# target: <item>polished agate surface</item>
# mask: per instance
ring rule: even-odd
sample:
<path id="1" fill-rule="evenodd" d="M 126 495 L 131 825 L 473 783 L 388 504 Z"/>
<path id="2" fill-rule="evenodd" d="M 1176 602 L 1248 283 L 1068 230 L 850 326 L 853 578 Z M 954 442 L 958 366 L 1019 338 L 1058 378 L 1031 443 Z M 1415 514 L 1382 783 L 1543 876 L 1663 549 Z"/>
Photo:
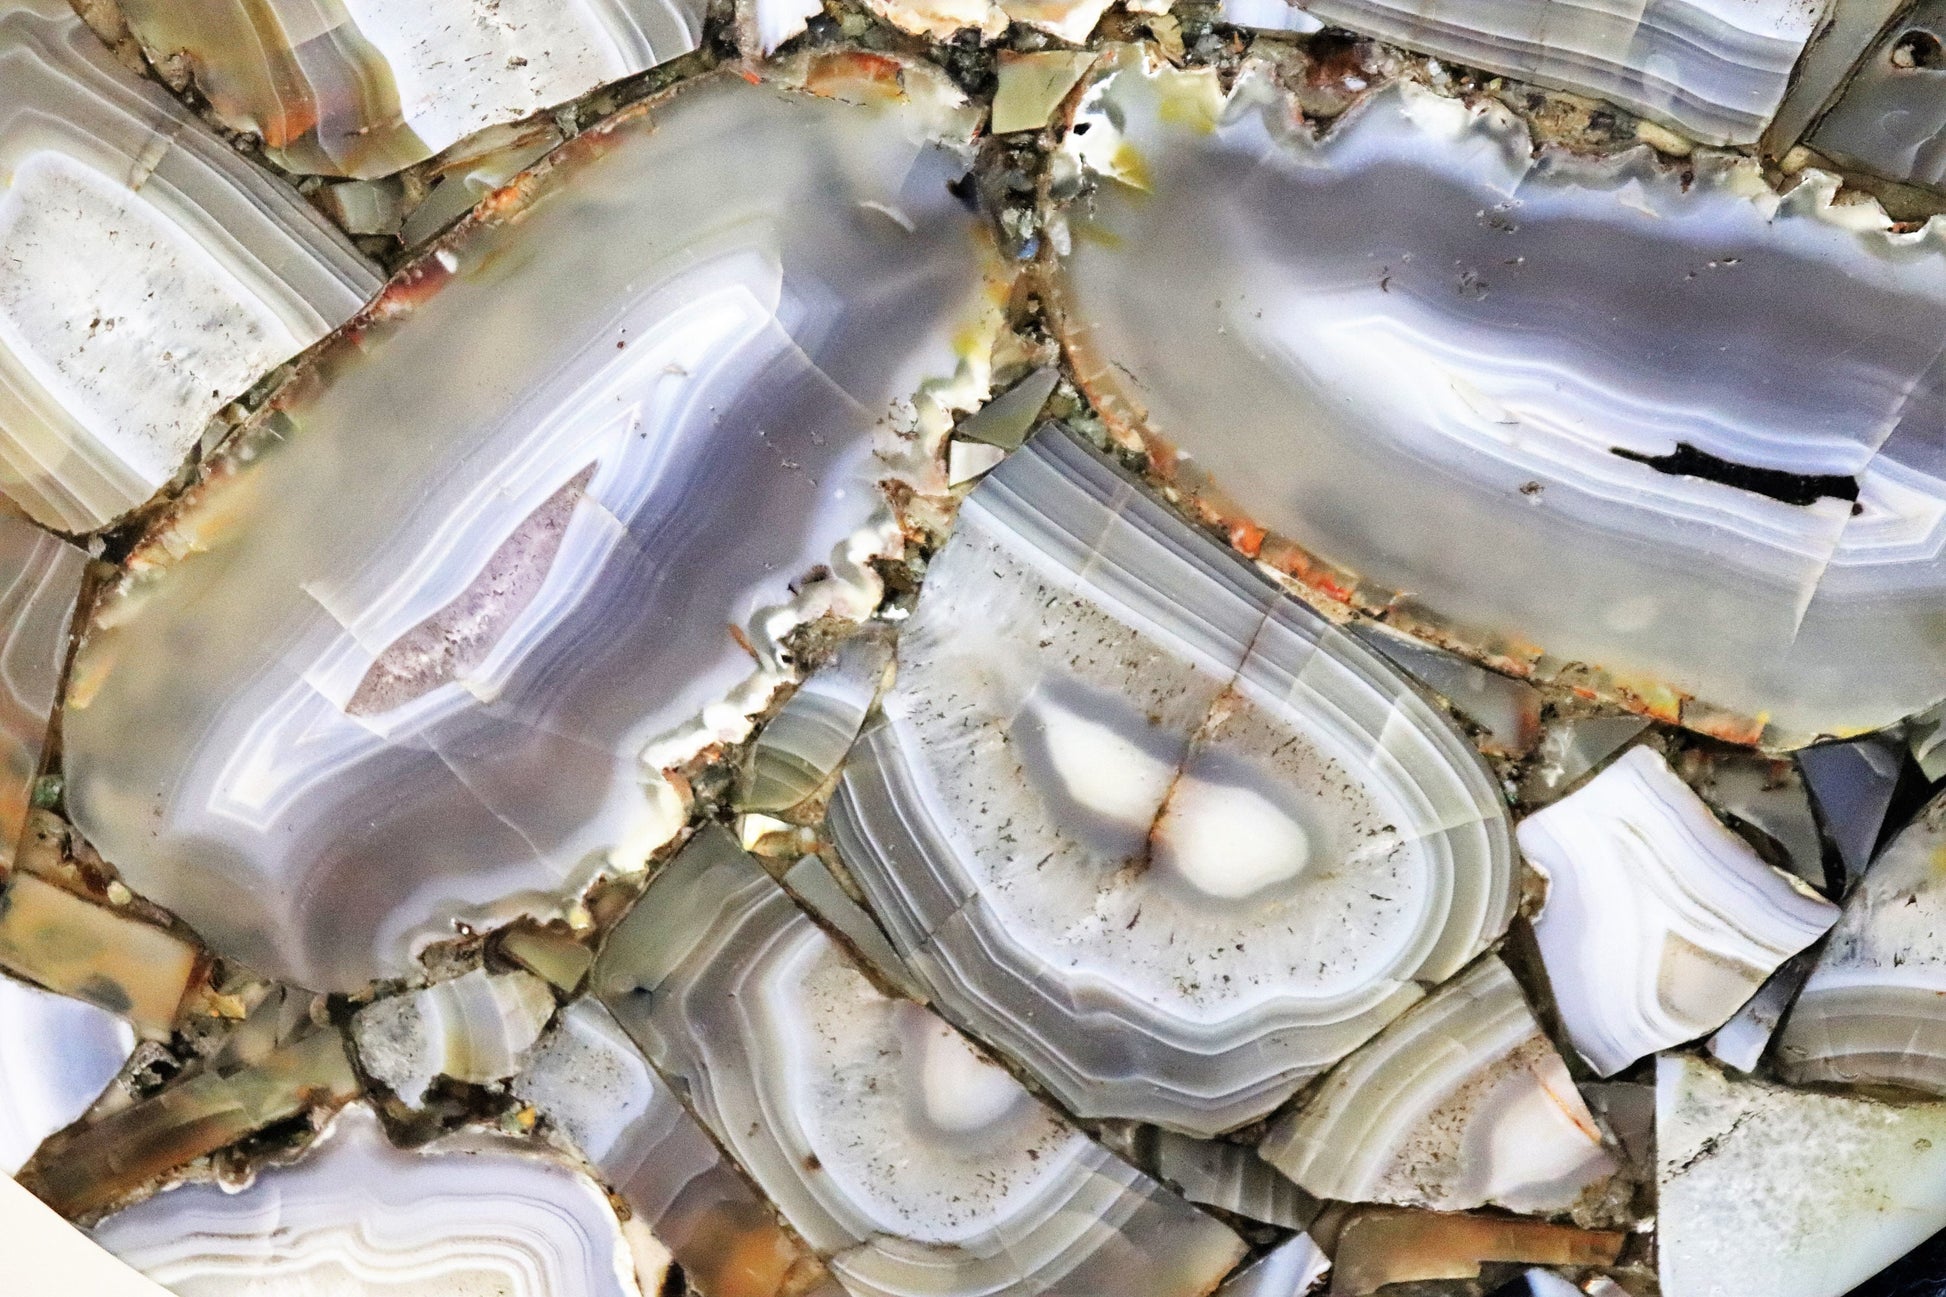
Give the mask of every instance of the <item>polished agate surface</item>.
<path id="1" fill-rule="evenodd" d="M 1290 121 L 1294 107 L 1264 69 L 1224 96 L 1210 77 L 1148 66 L 1131 52 L 1083 103 L 1088 134 L 1069 137 L 1076 165 L 1103 176 L 1092 203 L 1076 207 L 1058 314 L 1081 378 L 1115 424 L 1206 481 L 1220 512 L 1291 543 L 1265 552 L 1317 586 L 1378 609 L 1398 604 L 1453 641 L 1545 673 L 1584 678 L 1649 713 L 1730 737 L 1786 744 L 1879 728 L 1946 695 L 1946 656 L 1928 628 L 1941 598 L 1939 438 L 1946 387 L 1946 266 L 1933 233 L 1896 233 L 1866 210 L 1832 206 L 1830 184 L 1811 178 L 1781 199 L 1747 161 L 1719 155 L 1667 166 L 1645 147 L 1593 158 L 1533 145 L 1528 126 L 1492 103 L 1468 106 L 1409 84 L 1375 92 L 1320 138 Z"/>
<path id="2" fill-rule="evenodd" d="M 719 829 L 691 841 L 619 927 L 594 972 L 596 992 L 655 1065 L 685 1089 L 698 1115 L 852 1292 L 874 1294 L 1091 1293 L 1135 1287 L 1162 1295 L 1203 1293 L 1242 1255 L 1241 1240 L 1071 1127 L 950 1026 L 919 1006 L 886 995 Z"/>
<path id="3" fill-rule="evenodd" d="M 1907 1297 L 1946 1290 L 1946 194 L 1935 163 L 1945 33 L 1932 0 L 562 0 L 0 1 L 0 1293 L 7 1297 Z"/>
<path id="4" fill-rule="evenodd" d="M 766 624 L 793 603 L 793 579 L 825 571 L 801 592 L 807 612 L 863 613 L 876 600 L 862 558 L 889 545 L 873 433 L 923 377 L 954 372 L 953 332 L 977 318 L 988 265 L 973 217 L 945 187 L 965 166 L 951 141 L 971 120 L 914 71 L 914 90 L 858 103 L 724 74 L 699 80 L 584 139 L 398 280 L 378 307 L 258 418 L 141 553 L 84 638 L 64 727 L 75 821 L 136 889 L 186 918 L 226 952 L 306 986 L 341 989 L 406 971 L 413 947 L 452 923 L 639 865 L 669 831 L 642 754 L 778 661 Z M 746 543 L 723 545 L 721 532 L 758 509 L 771 521 Z M 746 160 L 729 178 L 715 164 L 725 137 Z"/>

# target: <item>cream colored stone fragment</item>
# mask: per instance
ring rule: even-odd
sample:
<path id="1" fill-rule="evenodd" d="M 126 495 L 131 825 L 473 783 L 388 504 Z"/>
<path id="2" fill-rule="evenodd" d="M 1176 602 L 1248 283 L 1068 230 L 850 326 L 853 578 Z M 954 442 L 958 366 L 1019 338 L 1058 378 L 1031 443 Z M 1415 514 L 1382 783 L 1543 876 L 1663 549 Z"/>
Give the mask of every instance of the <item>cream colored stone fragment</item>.
<path id="1" fill-rule="evenodd" d="M 252 166 L 159 88 L 132 77 L 64 5 L 15 2 L 0 10 L 0 379 L 0 489 L 43 525 L 76 532 L 97 529 L 145 500 L 177 471 L 215 412 L 271 369 L 348 317 L 380 283 L 372 268 L 295 193 Z"/>
<path id="2" fill-rule="evenodd" d="M 1045 51 L 1036 53 L 1000 54 L 997 70 L 997 88 L 992 107 L 991 131 L 996 134 L 1042 129 L 1050 122 L 1054 113 L 1095 60 L 1093 51 Z"/>
<path id="3" fill-rule="evenodd" d="M 1086 41 L 1113 0 L 1000 0 L 995 4 L 984 0 L 866 0 L 872 11 L 901 30 L 943 41 L 964 30 L 977 30 L 988 42 L 1000 36 L 1011 23 L 1020 23 L 1073 43 Z M 803 27 L 788 30 L 780 25 L 780 42 Z M 757 27 L 765 28 L 761 17 Z"/>
<path id="4" fill-rule="evenodd" d="M 0 1176 L 0 1257 L 4 1257 L 4 1292 L 13 1297 L 172 1297 L 168 1290 L 125 1264 L 58 1216 L 53 1210 L 9 1177 Z"/>

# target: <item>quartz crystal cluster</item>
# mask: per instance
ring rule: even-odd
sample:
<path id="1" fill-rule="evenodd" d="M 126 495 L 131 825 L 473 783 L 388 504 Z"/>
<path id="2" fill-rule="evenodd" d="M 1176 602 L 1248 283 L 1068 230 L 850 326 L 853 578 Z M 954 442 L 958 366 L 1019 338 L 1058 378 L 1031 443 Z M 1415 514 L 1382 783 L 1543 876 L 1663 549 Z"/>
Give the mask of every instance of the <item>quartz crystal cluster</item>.
<path id="1" fill-rule="evenodd" d="M 1903 1297 L 1946 1292 L 1946 10 L 1928 0 L 129 0 L 0 0 L 0 1294 L 291 1297 Z"/>

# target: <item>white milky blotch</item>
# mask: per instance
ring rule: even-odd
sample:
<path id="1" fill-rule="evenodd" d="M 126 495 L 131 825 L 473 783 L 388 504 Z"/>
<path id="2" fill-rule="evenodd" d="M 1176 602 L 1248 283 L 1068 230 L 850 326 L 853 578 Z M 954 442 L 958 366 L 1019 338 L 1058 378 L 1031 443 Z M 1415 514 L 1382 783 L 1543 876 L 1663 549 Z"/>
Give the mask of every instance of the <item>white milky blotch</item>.
<path id="1" fill-rule="evenodd" d="M 900 639 L 898 678 L 850 761 L 832 806 L 839 853 L 942 1012 L 1029 1067 L 1062 1101 L 1085 1116 L 1131 1118 L 1206 1137 L 1262 1116 L 1468 961 L 1505 928 L 1513 908 L 1510 848 L 1501 797 L 1466 740 L 1385 662 L 1174 514 L 1099 455 L 1057 432 L 1042 432 L 969 496 Z"/>
<path id="2" fill-rule="evenodd" d="M 1511 661 L 1720 737 L 1785 746 L 1882 727 L 1946 695 L 1946 643 L 1933 628 L 1946 594 L 1946 477 L 1939 430 L 1946 419 L 1946 227 L 1895 234 L 1875 206 L 1833 203 L 1835 180 L 1809 174 L 1781 199 L 1750 160 L 1704 152 L 1672 166 L 1642 147 L 1600 158 L 1535 147 L 1524 124 L 1491 101 L 1469 105 L 1408 83 L 1378 90 L 1316 139 L 1264 65 L 1246 68 L 1226 97 L 1210 70 L 1151 69 L 1129 51 L 1088 92 L 1059 164 L 1097 175 L 1096 193 L 1067 212 L 1072 246 L 1056 284 L 1056 317 L 1080 378 L 1120 439 L 1148 447 L 1182 487 L 1247 538 L 1251 522 L 1270 531 L 1261 555 L 1325 593 L 1419 623 L 1486 658 Z"/>
<path id="3" fill-rule="evenodd" d="M 345 320 L 379 287 L 375 271 L 295 193 L 255 168 L 165 93 L 128 73 L 66 6 L 50 0 L 11 0 L 0 18 L 0 261 L 8 270 L 0 279 L 0 489 L 47 526 L 91 531 L 141 503 L 176 472 L 214 413 L 270 369 Z"/>
<path id="4" fill-rule="evenodd" d="M 975 118 L 940 77 L 875 56 L 835 54 L 799 62 L 758 85 L 729 72 L 695 79 L 566 145 L 542 171 L 395 281 L 381 309 L 333 347 L 209 469 L 101 608 L 76 663 L 65 719 L 69 809 L 135 890 L 180 914 L 221 951 L 306 987 L 343 989 L 407 972 L 414 947 L 463 917 L 479 926 L 640 862 L 676 825 L 655 770 L 719 738 L 738 738 L 784 672 L 777 636 L 811 616 L 863 617 L 880 597 L 866 558 L 898 549 L 873 447 L 898 402 L 969 363 L 955 339 L 984 319 L 994 262 L 974 217 L 951 192 Z"/>

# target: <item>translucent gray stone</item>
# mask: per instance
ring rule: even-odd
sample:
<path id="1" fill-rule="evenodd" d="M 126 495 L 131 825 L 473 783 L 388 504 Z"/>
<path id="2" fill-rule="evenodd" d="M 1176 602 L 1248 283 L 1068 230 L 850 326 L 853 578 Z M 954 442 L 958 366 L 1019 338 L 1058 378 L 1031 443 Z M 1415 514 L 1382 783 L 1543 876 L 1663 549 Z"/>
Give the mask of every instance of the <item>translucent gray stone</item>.
<path id="1" fill-rule="evenodd" d="M 1820 120 L 1807 143 L 1822 153 L 1892 180 L 1934 188 L 1946 187 L 1946 1 L 1921 0 L 1884 29 L 1883 35 L 1859 63 L 1840 96 Z"/>
<path id="2" fill-rule="evenodd" d="M 1684 752 L 1678 762 L 1680 773 L 1712 806 L 1757 830 L 1782 849 L 1786 868 L 1816 888 L 1826 887 L 1823 840 L 1805 780 L 1793 761 L 1740 750 L 1714 748 Z"/>
<path id="3" fill-rule="evenodd" d="M 1820 29 L 1796 68 L 1790 87 L 1762 141 L 1766 155 L 1781 157 L 1797 142 L 1832 99 L 1860 59 L 1875 44 L 1884 26 L 1910 0 L 1841 0 L 1828 6 Z"/>
<path id="4" fill-rule="evenodd" d="M 1817 25 L 1819 5 L 1786 0 L 1735 3 L 1724 0 L 1654 0 L 1622 5 L 1596 5 L 1567 0 L 1300 0 L 1303 9 L 1329 23 L 1488 70 L 1608 100 L 1709 143 L 1751 143 L 1759 137 L 1783 96 L 1794 64 Z"/>
<path id="5" fill-rule="evenodd" d="M 1362 641 L 1447 701 L 1461 714 L 1486 730 L 1485 745 L 1497 754 L 1524 756 L 1540 741 L 1542 700 L 1539 690 L 1526 682 L 1507 677 L 1372 623 L 1356 623 L 1352 629 Z"/>
<path id="6" fill-rule="evenodd" d="M 849 943 L 864 962 L 889 980 L 902 994 L 924 1004 L 926 994 L 874 917 L 845 891 L 822 860 L 814 856 L 804 856 L 783 874 L 781 881 L 792 897 Z"/>
<path id="7" fill-rule="evenodd" d="M 1818 745 L 1799 751 L 1797 760 L 1829 834 L 1838 849 L 1848 876 L 1854 880 L 1865 873 L 1881 836 L 1886 815 L 1898 784 L 1905 754 L 1903 744 L 1879 735 L 1853 741 Z"/>
<path id="8" fill-rule="evenodd" d="M 1194 1203 L 1220 1208 L 1246 1218 L 1287 1229 L 1302 1229 L 1316 1217 L 1321 1205 L 1292 1181 L 1261 1159 L 1251 1145 L 1223 1140 L 1208 1140 L 1147 1126 L 1107 1124 L 1102 1138 Z"/>
<path id="9" fill-rule="evenodd" d="M 1560 717 L 1548 724 L 1534 758 L 1521 782 L 1521 800 L 1538 805 L 1551 801 L 1646 730 L 1649 722 L 1637 716 Z"/>
<path id="10" fill-rule="evenodd" d="M 102 1009 L 0 976 L 0 1174 L 10 1175 L 22 1168 L 44 1138 L 82 1116 L 115 1077 L 134 1049 L 135 1034 L 128 1024 Z"/>
<path id="11" fill-rule="evenodd" d="M 1059 371 L 1050 366 L 1035 370 L 958 425 L 958 435 L 1009 450 L 1017 449 L 1023 442 L 1059 379 Z"/>

